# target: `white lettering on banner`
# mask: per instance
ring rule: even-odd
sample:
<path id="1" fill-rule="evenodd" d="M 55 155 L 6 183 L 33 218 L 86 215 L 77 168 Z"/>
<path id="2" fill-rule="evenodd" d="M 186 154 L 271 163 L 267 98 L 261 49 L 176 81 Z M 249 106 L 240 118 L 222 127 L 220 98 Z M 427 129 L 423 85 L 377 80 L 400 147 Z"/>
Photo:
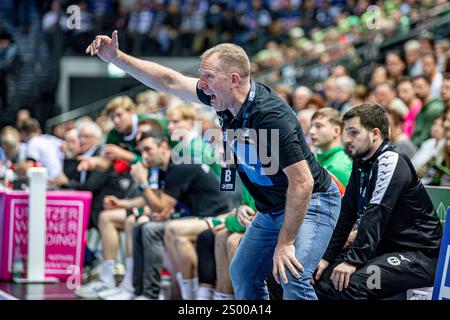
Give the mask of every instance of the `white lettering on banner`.
<path id="1" fill-rule="evenodd" d="M 14 210 L 14 218 L 17 219 L 23 219 L 28 217 L 28 206 L 24 207 L 16 207 L 15 205 Z"/>
<path id="2" fill-rule="evenodd" d="M 46 239 L 46 257 L 45 270 L 46 274 L 68 274 L 68 265 L 79 265 L 81 262 L 81 255 L 83 243 L 82 234 L 83 234 L 84 206 L 83 201 L 77 200 L 47 200 L 46 215 L 46 226 L 47 230 Z M 12 272 L 14 247 L 21 246 L 21 250 L 26 256 L 26 250 L 28 242 L 28 199 L 21 199 L 12 199 L 10 205 L 10 221 L 9 246 L 7 264 L 8 272 Z M 51 252 L 60 252 L 64 247 L 74 253 L 68 254 L 56 254 Z M 52 248 L 53 246 L 58 248 Z M 78 271 L 78 277 L 80 276 Z"/>

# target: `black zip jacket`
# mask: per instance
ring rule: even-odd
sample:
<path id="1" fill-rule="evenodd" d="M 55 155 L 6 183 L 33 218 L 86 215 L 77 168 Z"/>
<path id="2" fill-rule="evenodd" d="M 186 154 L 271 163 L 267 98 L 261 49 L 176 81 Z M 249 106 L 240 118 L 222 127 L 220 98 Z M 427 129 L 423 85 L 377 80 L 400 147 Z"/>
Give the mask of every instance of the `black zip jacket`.
<path id="1" fill-rule="evenodd" d="M 354 161 L 352 173 L 343 198 L 340 217 L 326 252 L 323 258 L 331 263 L 342 253 L 342 249 L 356 221 L 360 218 L 357 235 L 354 242 L 343 255 L 344 261 L 358 268 L 369 260 L 385 253 L 411 251 L 422 251 L 426 256 L 438 257 L 442 234 L 442 227 L 425 188 L 417 177 L 414 169 L 409 159 L 397 151 L 390 142 L 386 140 L 372 157 L 365 161 Z"/>

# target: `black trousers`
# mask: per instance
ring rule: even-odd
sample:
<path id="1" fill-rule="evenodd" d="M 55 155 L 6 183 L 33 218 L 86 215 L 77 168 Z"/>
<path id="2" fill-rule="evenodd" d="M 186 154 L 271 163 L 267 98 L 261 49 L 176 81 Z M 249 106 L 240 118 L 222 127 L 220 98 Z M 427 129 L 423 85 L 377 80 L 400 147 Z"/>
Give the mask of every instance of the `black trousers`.
<path id="1" fill-rule="evenodd" d="M 215 235 L 212 230 L 208 229 L 199 234 L 196 243 L 196 250 L 198 257 L 198 278 L 200 283 L 215 285 L 217 278 L 216 274 L 215 251 Z"/>
<path id="2" fill-rule="evenodd" d="M 417 251 L 413 252 L 408 252 L 389 253 L 378 256 L 359 268 L 351 276 L 348 288 L 340 292 L 336 290 L 330 278 L 334 268 L 343 261 L 341 256 L 325 270 L 320 280 L 316 283 L 315 288 L 319 300 L 345 300 L 368 299 L 382 299 L 394 296 L 404 292 L 408 289 L 433 286 L 438 257 L 428 257 L 422 253 Z"/>

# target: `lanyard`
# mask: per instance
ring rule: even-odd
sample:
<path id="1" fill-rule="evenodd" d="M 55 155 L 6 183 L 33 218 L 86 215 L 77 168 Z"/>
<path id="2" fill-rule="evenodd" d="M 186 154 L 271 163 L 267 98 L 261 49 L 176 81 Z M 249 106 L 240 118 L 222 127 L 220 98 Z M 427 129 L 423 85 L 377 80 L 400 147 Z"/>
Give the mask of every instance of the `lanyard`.
<path id="1" fill-rule="evenodd" d="M 359 206 L 359 210 L 358 215 L 359 217 L 356 224 L 359 225 L 360 220 L 364 213 L 366 204 L 367 190 L 370 178 L 370 172 L 366 172 L 363 169 L 361 172 L 360 181 L 360 185 Z"/>
<path id="2" fill-rule="evenodd" d="M 231 168 L 228 162 L 227 155 L 227 139 L 228 141 L 226 130 L 229 125 L 228 118 L 224 117 L 222 125 L 223 134 L 224 154 L 224 159 L 226 164 L 226 168 L 222 168 L 220 183 L 220 190 L 225 191 L 231 191 L 235 190 L 236 168 Z M 247 99 L 244 105 L 242 110 L 243 114 L 243 127 L 244 133 L 247 129 L 247 125 L 249 116 L 249 109 L 253 102 L 255 97 L 255 91 L 256 85 L 252 80 L 251 83 L 251 88 Z"/>
<path id="3" fill-rule="evenodd" d="M 255 98 L 256 88 L 255 82 L 251 80 L 251 86 L 249 94 L 247 99 L 243 107 L 243 122 L 242 127 L 245 133 L 245 130 L 246 132 L 249 116 L 249 112 L 251 105 L 252 105 Z M 223 136 L 223 140 L 225 156 L 225 161 L 227 160 L 227 156 L 226 152 L 227 148 L 227 140 L 226 127 L 228 127 L 228 119 L 224 119 L 223 125 L 222 128 Z"/>

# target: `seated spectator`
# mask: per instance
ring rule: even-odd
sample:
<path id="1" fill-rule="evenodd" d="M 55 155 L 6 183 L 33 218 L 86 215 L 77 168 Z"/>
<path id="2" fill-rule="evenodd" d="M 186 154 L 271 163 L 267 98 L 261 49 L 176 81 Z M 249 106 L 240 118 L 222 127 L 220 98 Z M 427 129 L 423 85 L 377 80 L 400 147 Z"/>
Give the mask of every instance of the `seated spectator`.
<path id="1" fill-rule="evenodd" d="M 208 164 L 216 175 L 216 176 L 220 177 L 221 168 L 216 159 L 213 151 L 207 143 L 203 141 L 201 134 L 194 125 L 196 118 L 196 114 L 192 107 L 185 105 L 178 105 L 169 108 L 166 113 L 168 124 L 168 130 L 173 141 L 172 146 L 173 144 L 173 161 L 181 161 L 184 163 L 195 163 L 199 164 L 203 163 Z M 181 138 L 183 140 L 177 143 Z"/>
<path id="2" fill-rule="evenodd" d="M 419 149 L 411 160 L 411 161 L 419 176 L 421 178 L 426 171 L 426 169 L 432 162 L 434 157 L 441 151 L 444 146 L 444 119 L 443 115 L 438 115 L 431 126 L 430 133 L 431 137 L 427 140 L 422 143 Z"/>
<path id="3" fill-rule="evenodd" d="M 312 93 L 310 89 L 304 86 L 300 86 L 295 89 L 292 94 L 292 106 L 295 112 L 299 112 L 301 110 L 306 108 L 309 100 L 312 97 Z"/>
<path id="4" fill-rule="evenodd" d="M 31 118 L 31 114 L 30 110 L 26 107 L 21 107 L 16 113 L 16 128 L 19 128 L 21 124 L 24 120 L 29 119 Z"/>
<path id="5" fill-rule="evenodd" d="M 78 130 L 74 128 L 70 130 L 65 133 L 63 148 L 64 154 L 64 159 L 76 159 L 80 152 L 80 149 L 79 134 Z"/>
<path id="6" fill-rule="evenodd" d="M 3 149 L 5 160 L 9 161 L 13 164 L 21 163 L 26 160 L 25 153 L 26 149 L 25 144 L 20 141 L 20 136 L 19 131 L 15 128 L 11 126 L 7 126 L 2 129 L 0 135 L 1 148 Z"/>
<path id="7" fill-rule="evenodd" d="M 78 172 L 76 169 L 79 161 L 75 159 L 66 159 L 64 163 L 64 172 L 59 176 L 57 180 L 50 182 L 55 186 L 66 189 L 89 191 L 93 194 L 89 223 L 89 227 L 93 227 L 98 228 L 98 219 L 100 212 L 104 209 L 103 204 L 105 196 L 110 195 L 114 195 L 118 197 L 123 197 L 124 193 L 119 184 L 119 176 L 111 166 L 107 171 L 95 170 Z M 86 157 L 95 156 L 99 156 L 101 152 L 101 147 L 100 143 L 102 136 L 101 129 L 93 122 L 82 122 L 76 131 L 78 134 L 79 145 L 78 150 L 79 155 Z"/>
<path id="8" fill-rule="evenodd" d="M 390 138 L 393 144 L 397 149 L 397 150 L 405 155 L 410 159 L 411 159 L 417 151 L 417 147 L 413 144 L 406 134 L 403 133 L 402 129 L 404 124 L 404 120 L 403 115 L 399 113 L 394 110 L 385 110 L 389 121 L 390 131 Z"/>
<path id="9" fill-rule="evenodd" d="M 404 118 L 408 114 L 409 110 L 405 103 L 400 99 L 397 96 L 395 89 L 390 82 L 383 82 L 378 84 L 375 88 L 375 97 L 376 103 L 380 104 L 384 108 L 387 110 L 394 110 L 401 114 Z"/>
<path id="10" fill-rule="evenodd" d="M 311 125 L 311 120 L 313 113 L 314 115 L 315 110 L 309 109 L 304 109 L 297 113 L 297 118 L 301 126 L 302 130 L 304 134 L 306 143 L 310 146 L 312 145 L 311 137 L 309 134 L 310 129 Z"/>
<path id="11" fill-rule="evenodd" d="M 415 124 L 411 140 L 416 146 L 420 147 L 422 143 L 430 137 L 430 129 L 434 120 L 437 116 L 443 112 L 444 106 L 442 101 L 438 98 L 432 96 L 431 87 L 431 82 L 427 76 L 422 75 L 414 78 L 413 81 L 414 89 L 418 98 L 422 100 L 423 105 L 420 111 L 416 117 Z"/>
<path id="12" fill-rule="evenodd" d="M 338 109 L 337 103 L 336 98 L 337 100 L 337 91 L 336 82 L 335 78 L 331 77 L 330 77 L 323 82 L 323 93 L 325 97 L 328 104 L 327 106 L 331 107 L 335 109 Z"/>
<path id="13" fill-rule="evenodd" d="M 344 76 L 342 77 L 336 78 L 336 84 L 337 96 L 336 98 L 337 104 L 335 107 L 338 111 L 345 112 L 351 107 L 350 102 L 352 95 L 356 85 L 355 80 L 348 76 Z"/>
<path id="14" fill-rule="evenodd" d="M 370 82 L 370 88 L 375 88 L 378 84 L 389 81 L 388 80 L 388 79 L 386 67 L 382 66 L 377 66 L 373 71 Z"/>
<path id="15" fill-rule="evenodd" d="M 436 155 L 430 165 L 427 169 L 428 169 L 424 176 L 421 180 L 425 184 L 437 186 L 450 187 L 450 127 L 446 127 L 444 140 L 445 142 L 443 148 Z M 450 113 L 450 111 L 447 112 Z"/>
<path id="16" fill-rule="evenodd" d="M 321 96 L 320 94 L 313 94 L 308 101 L 306 107 L 308 109 L 314 110 L 316 111 L 325 107 L 325 102 Z"/>
<path id="17" fill-rule="evenodd" d="M 444 73 L 443 84 L 442 82 L 441 93 L 442 99 L 445 107 L 448 108 L 450 107 L 450 73 L 446 73 L 445 75 Z"/>
<path id="18" fill-rule="evenodd" d="M 429 78 L 431 82 L 431 98 L 441 98 L 441 89 L 442 85 L 443 77 L 442 73 L 437 70 L 437 62 L 435 54 L 433 52 L 429 52 L 422 55 L 423 69 L 423 74 Z"/>
<path id="19" fill-rule="evenodd" d="M 319 264 L 313 279 L 318 297 L 323 300 L 376 299 L 386 298 L 406 291 L 411 288 L 433 286 L 442 235 L 442 226 L 431 201 L 424 187 L 418 179 L 408 159 L 394 149 L 389 141 L 388 121 L 382 107 L 371 104 L 364 104 L 353 108 L 343 116 L 351 156 L 354 161 L 352 174 L 343 199 L 340 217 L 326 252 Z M 354 242 L 344 252 L 342 249 L 354 225 L 359 220 L 358 231 Z M 373 271 L 367 270 L 371 265 L 374 269 L 378 280 L 372 281 Z"/>
<path id="20" fill-rule="evenodd" d="M 396 85 L 400 79 L 404 76 L 404 74 L 406 67 L 405 63 L 400 53 L 395 51 L 391 51 L 386 54 L 385 58 L 385 62 L 387 73 L 387 77 L 389 81 L 393 83 L 393 85 Z"/>
<path id="21" fill-rule="evenodd" d="M 36 119 L 31 118 L 22 122 L 19 128 L 21 139 L 26 145 L 25 150 L 25 156 L 26 160 L 16 165 L 16 169 L 19 176 L 27 177 L 26 176 L 27 169 L 37 165 L 41 165 L 47 169 L 47 179 L 50 180 L 56 179 L 62 171 L 62 161 L 58 145 L 50 139 L 41 134 L 41 129 L 39 123 Z"/>
<path id="22" fill-rule="evenodd" d="M 140 155 L 136 145 L 136 137 L 139 127 L 139 121 L 145 119 L 151 118 L 150 115 L 136 114 L 136 106 L 129 96 L 120 96 L 110 100 L 104 111 L 114 125 L 114 128 L 108 133 L 105 144 L 103 148 L 101 157 L 94 157 L 86 158 L 81 167 L 106 169 L 112 164 L 115 168 L 118 173 L 125 173 L 129 171 L 130 165 L 140 161 Z M 155 116 L 154 120 L 158 122 L 166 133 L 167 127 L 167 120 Z"/>
<path id="23" fill-rule="evenodd" d="M 345 152 L 342 142 L 343 124 L 340 112 L 331 108 L 324 108 L 317 111 L 312 115 L 310 134 L 313 146 L 317 148 L 319 152 L 316 156 L 319 163 L 328 170 L 345 186 L 347 185 L 352 169 L 352 162 Z"/>
<path id="24" fill-rule="evenodd" d="M 404 123 L 402 131 L 409 139 L 413 132 L 415 124 L 415 119 L 417 115 L 420 111 L 422 107 L 422 101 L 417 98 L 412 81 L 407 78 L 401 78 L 397 86 L 397 90 L 399 98 L 406 104 L 409 110 L 404 119 Z"/>
<path id="25" fill-rule="evenodd" d="M 416 40 L 408 40 L 404 45 L 404 49 L 407 66 L 407 72 L 408 76 L 413 77 L 417 76 L 423 73 L 423 64 L 421 58 L 420 60 L 421 55 L 420 50 L 420 43 Z"/>

